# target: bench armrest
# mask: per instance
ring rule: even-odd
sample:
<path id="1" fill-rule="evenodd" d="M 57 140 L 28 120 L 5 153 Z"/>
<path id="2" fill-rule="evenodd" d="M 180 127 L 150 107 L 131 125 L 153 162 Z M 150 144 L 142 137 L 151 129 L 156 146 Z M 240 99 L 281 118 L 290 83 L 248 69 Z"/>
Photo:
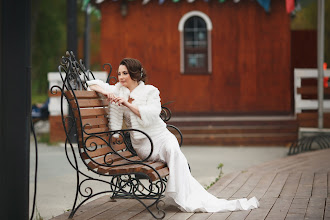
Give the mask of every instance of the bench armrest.
<path id="1" fill-rule="evenodd" d="M 146 162 L 151 156 L 153 152 L 154 146 L 153 148 L 153 143 L 149 135 L 142 131 L 137 129 L 125 129 L 108 131 L 100 132 L 89 133 L 83 128 L 83 135 L 87 137 L 83 140 L 85 140 L 82 144 L 83 148 L 83 152 L 87 155 L 88 159 L 92 160 L 97 164 L 102 166 L 113 167 L 122 166 L 130 164 L 134 164 Z M 142 133 L 149 140 L 150 146 L 150 152 L 146 158 L 140 158 L 136 155 L 135 151 L 132 152 L 132 145 L 128 134 L 133 131 Z M 90 152 L 94 152 L 104 146 L 110 147 L 109 151 L 103 155 L 99 155 L 104 157 L 104 163 L 102 164 L 93 159 L 90 155 L 94 154 Z M 118 156 L 122 162 L 125 161 L 125 163 L 119 164 L 115 164 L 116 161 L 112 159 L 109 161 L 106 159 L 112 155 L 116 155 L 115 156 L 118 160 Z M 132 153 L 128 157 L 124 156 L 123 151 L 128 151 Z M 114 138 L 115 133 L 119 135 L 119 138 Z"/>
<path id="2" fill-rule="evenodd" d="M 174 129 L 179 135 L 180 137 L 179 146 L 181 147 L 183 143 L 183 137 L 182 133 L 179 129 L 178 127 L 177 129 L 177 127 L 173 125 L 167 124 L 167 127 L 170 128 Z"/>

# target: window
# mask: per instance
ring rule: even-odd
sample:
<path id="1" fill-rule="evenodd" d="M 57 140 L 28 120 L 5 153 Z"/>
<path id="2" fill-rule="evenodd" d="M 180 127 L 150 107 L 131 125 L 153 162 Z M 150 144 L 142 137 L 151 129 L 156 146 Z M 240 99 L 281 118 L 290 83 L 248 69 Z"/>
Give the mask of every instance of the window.
<path id="1" fill-rule="evenodd" d="M 210 35 L 212 27 L 210 20 L 207 15 L 201 12 L 197 11 L 192 11 L 183 16 L 179 24 L 179 29 L 181 36 L 181 73 L 188 74 L 206 74 L 211 73 L 211 46 L 210 48 L 211 41 Z"/>

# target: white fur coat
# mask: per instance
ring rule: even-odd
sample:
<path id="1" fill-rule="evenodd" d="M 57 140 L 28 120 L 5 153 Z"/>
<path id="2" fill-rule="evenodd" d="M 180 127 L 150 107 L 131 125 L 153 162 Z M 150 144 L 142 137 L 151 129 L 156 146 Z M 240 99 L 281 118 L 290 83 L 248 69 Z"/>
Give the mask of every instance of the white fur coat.
<path id="1" fill-rule="evenodd" d="M 130 111 L 131 126 L 130 128 L 141 130 L 151 136 L 159 134 L 166 126 L 166 125 L 159 116 L 161 109 L 161 105 L 159 93 L 159 90 L 155 87 L 151 85 L 145 85 L 144 82 L 140 81 L 139 84 L 132 92 L 127 88 L 118 83 L 114 85 L 110 85 L 100 80 L 92 80 L 86 82 L 90 86 L 95 84 L 100 86 L 107 91 L 113 93 L 117 96 L 121 97 L 128 101 L 129 98 L 133 99 L 132 104 L 136 106 L 139 110 L 141 118 L 136 115 Z M 119 106 L 115 103 L 109 103 L 109 128 L 112 130 L 118 130 L 122 129 L 124 108 L 128 108 L 124 106 Z M 132 132 L 133 138 L 138 139 L 145 138 L 146 136 L 139 132 Z"/>

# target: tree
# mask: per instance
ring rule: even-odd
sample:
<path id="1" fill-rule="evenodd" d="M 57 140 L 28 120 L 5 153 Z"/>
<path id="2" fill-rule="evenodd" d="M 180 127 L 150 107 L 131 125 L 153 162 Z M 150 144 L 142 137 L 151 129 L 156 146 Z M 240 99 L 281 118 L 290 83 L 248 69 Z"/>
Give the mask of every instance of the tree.
<path id="1" fill-rule="evenodd" d="M 292 30 L 316 30 L 317 28 L 317 1 L 309 1 L 309 3 L 305 3 L 305 5 L 302 5 L 302 9 L 300 11 L 296 12 L 295 16 L 292 18 L 291 27 Z M 324 46 L 324 50 L 325 52 L 324 57 L 324 61 L 330 64 L 330 23 L 328 22 L 330 19 L 330 1 L 325 1 L 325 33 L 324 40 L 325 38 Z"/>
<path id="2" fill-rule="evenodd" d="M 48 88 L 47 73 L 53 71 L 58 71 L 57 68 L 61 60 L 61 58 L 65 53 L 67 47 L 66 40 L 67 26 L 66 7 L 66 0 L 58 0 L 54 1 L 50 0 L 32 0 L 32 61 L 32 95 L 41 95 L 47 98 Z M 91 16 L 91 63 L 91 69 L 95 70 L 100 69 L 99 58 L 99 51 L 100 47 L 99 44 L 100 22 L 96 15 Z M 82 59 L 83 50 L 82 48 L 84 20 L 84 13 L 81 9 L 82 2 L 78 0 L 77 13 L 78 11 L 78 57 Z"/>

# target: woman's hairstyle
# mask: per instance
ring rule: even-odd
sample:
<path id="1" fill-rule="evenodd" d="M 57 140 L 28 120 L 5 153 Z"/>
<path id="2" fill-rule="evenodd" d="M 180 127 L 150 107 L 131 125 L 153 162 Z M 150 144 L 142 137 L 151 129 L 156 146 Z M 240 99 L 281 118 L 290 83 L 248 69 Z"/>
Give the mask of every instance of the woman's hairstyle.
<path id="1" fill-rule="evenodd" d="M 139 82 L 140 81 L 146 82 L 146 80 L 147 76 L 146 71 L 142 66 L 141 62 L 139 60 L 131 58 L 124 58 L 120 63 L 119 65 L 125 65 L 128 70 L 129 73 L 131 78 L 134 80 Z"/>

